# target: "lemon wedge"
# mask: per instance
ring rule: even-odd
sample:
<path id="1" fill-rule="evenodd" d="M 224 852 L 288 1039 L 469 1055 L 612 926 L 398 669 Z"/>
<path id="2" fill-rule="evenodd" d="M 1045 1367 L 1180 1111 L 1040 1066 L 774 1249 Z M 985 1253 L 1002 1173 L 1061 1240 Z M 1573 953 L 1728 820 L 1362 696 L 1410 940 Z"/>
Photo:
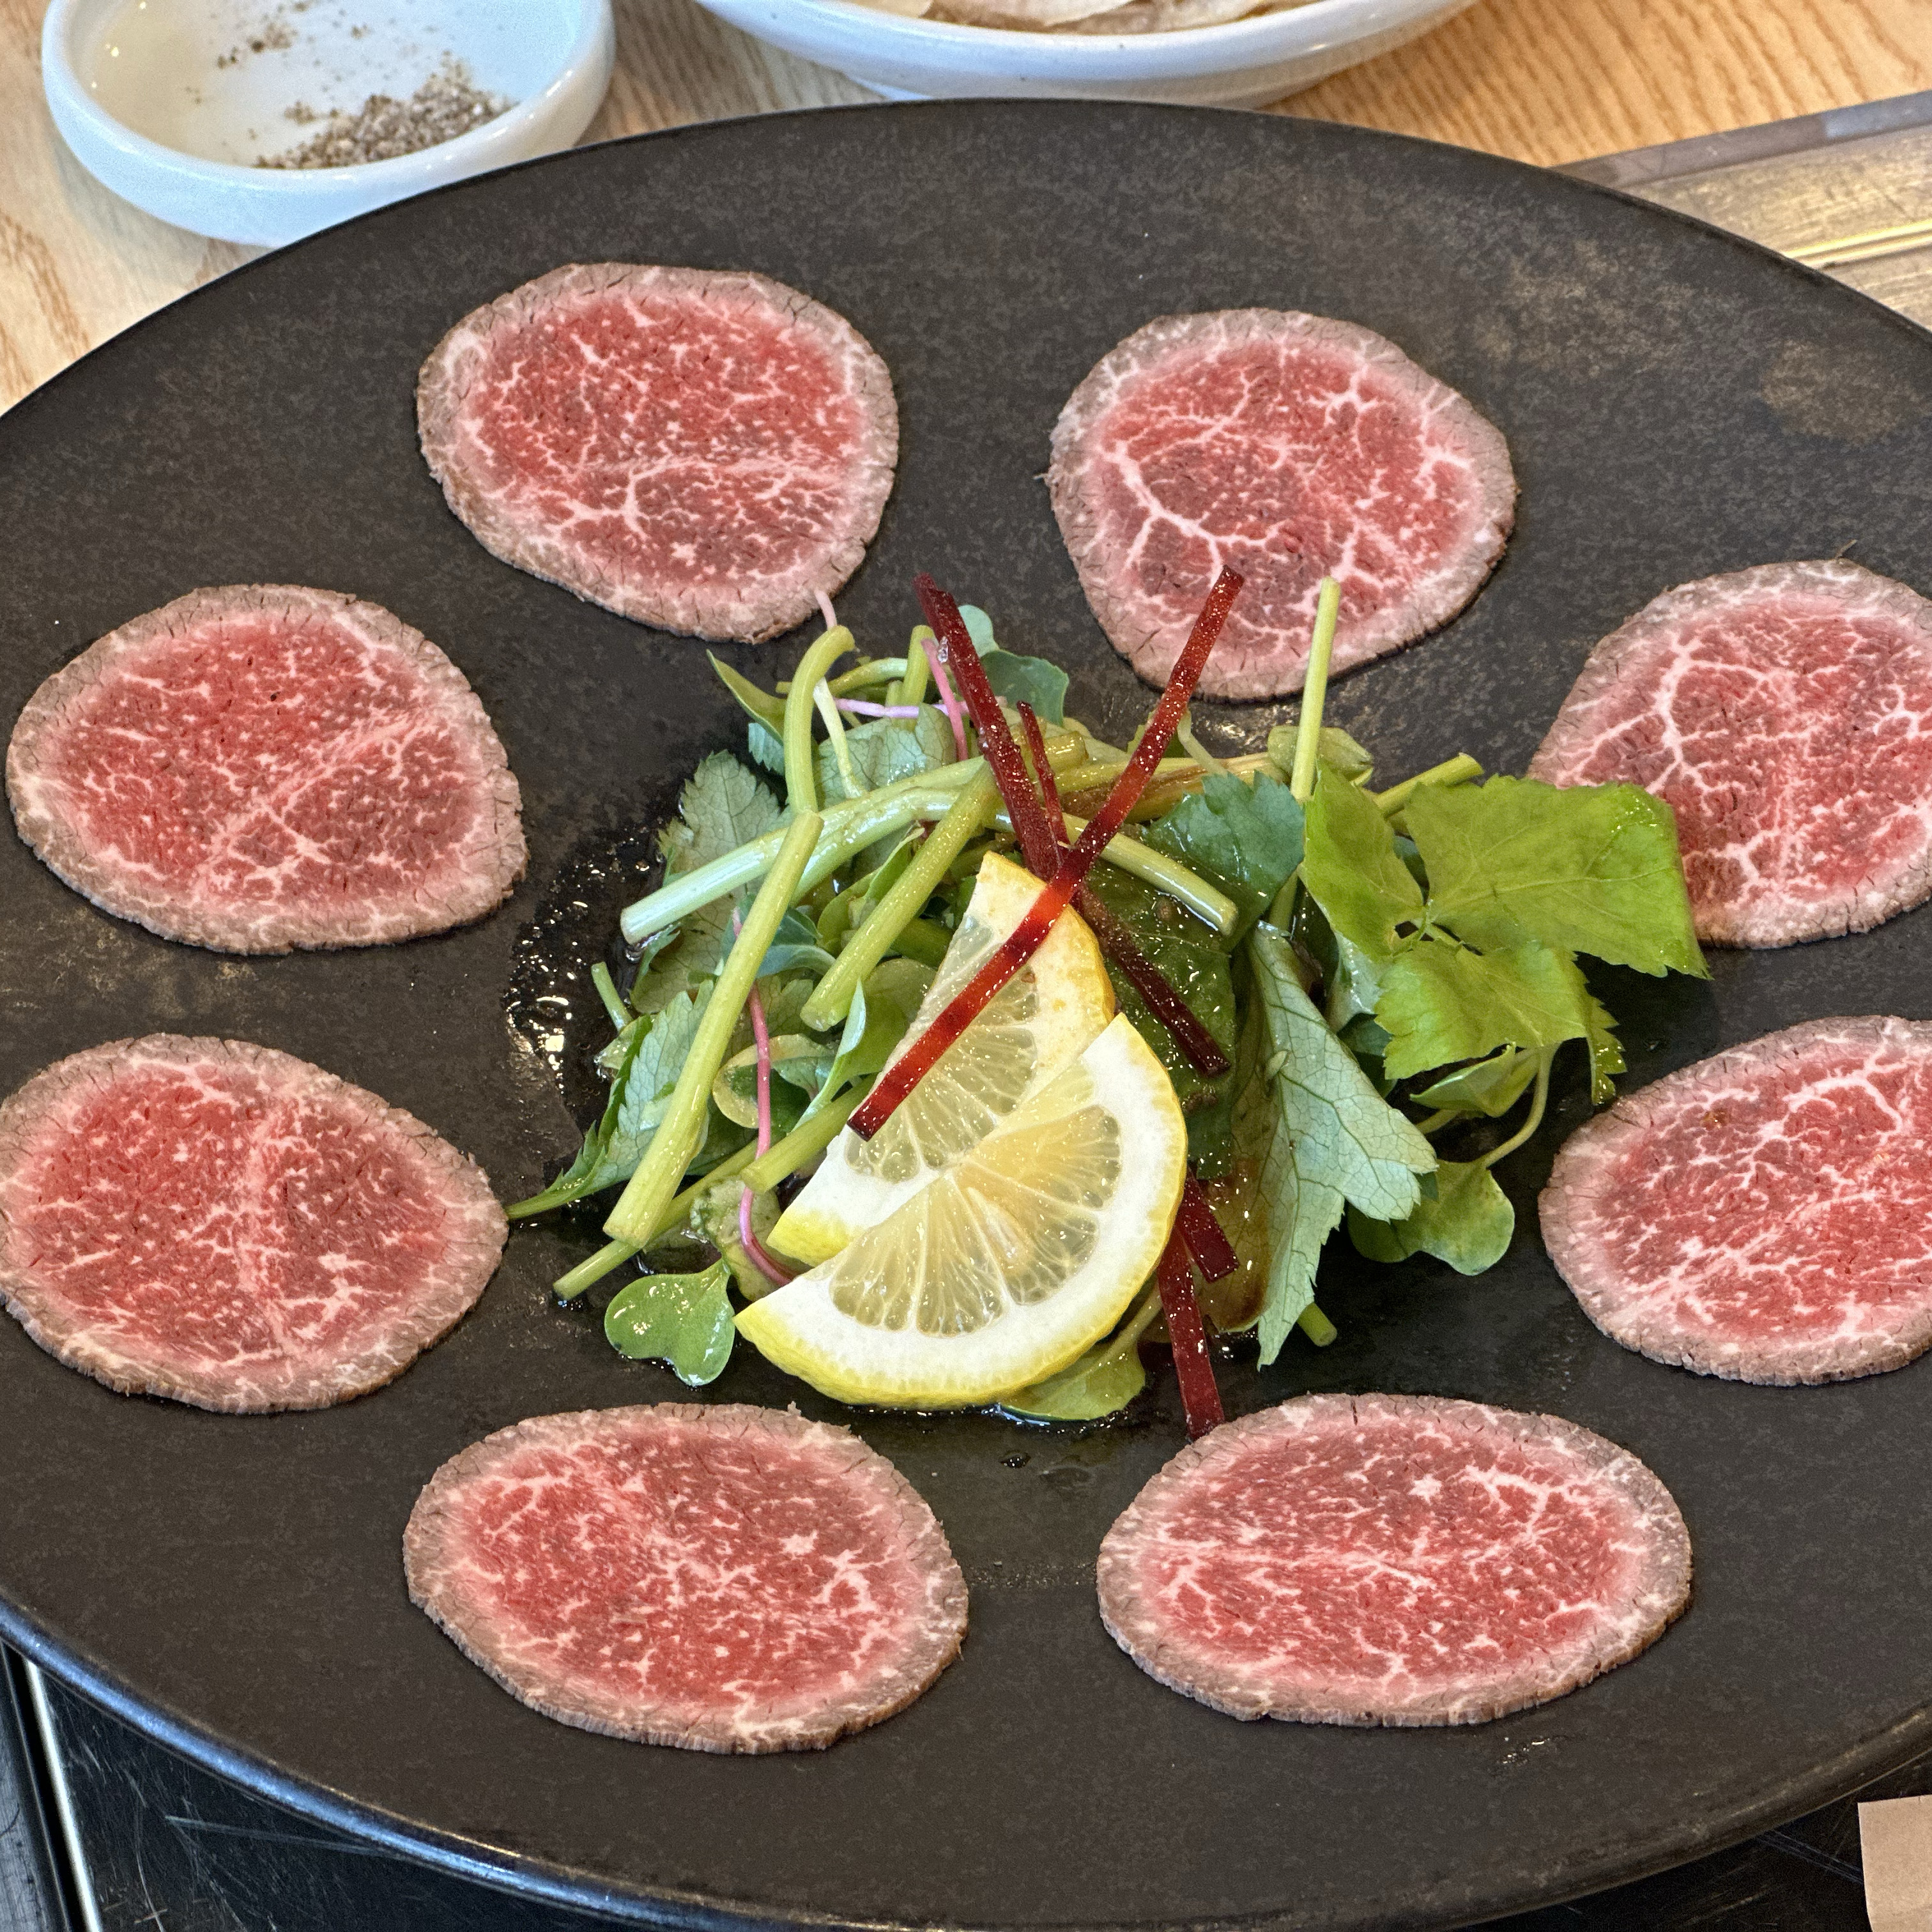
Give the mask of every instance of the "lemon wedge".
<path id="1" fill-rule="evenodd" d="M 1114 996 L 1098 946 L 1087 926 L 1072 911 L 1064 913 L 1039 950 L 946 1052 L 868 1143 L 846 1129 L 772 1231 L 772 1244 L 784 1255 L 811 1264 L 830 1258 L 862 1230 L 875 1226 L 1042 1088 L 1101 1033 L 1114 1013 Z M 904 1052 L 940 1012 L 994 949 L 1019 923 L 1042 887 L 1025 869 L 991 854 L 982 859 L 974 893 L 933 982 L 897 1052 Z"/>
<path id="2" fill-rule="evenodd" d="M 1179 1203 L 1187 1154 L 1186 1126 L 1169 1079 L 1131 1022 L 1115 1018 L 1081 1056 L 876 1226 L 859 1234 L 836 1256 L 741 1311 L 737 1327 L 775 1364 L 844 1402 L 925 1408 L 982 1403 L 1056 1373 L 1113 1328 L 1159 1259 Z"/>

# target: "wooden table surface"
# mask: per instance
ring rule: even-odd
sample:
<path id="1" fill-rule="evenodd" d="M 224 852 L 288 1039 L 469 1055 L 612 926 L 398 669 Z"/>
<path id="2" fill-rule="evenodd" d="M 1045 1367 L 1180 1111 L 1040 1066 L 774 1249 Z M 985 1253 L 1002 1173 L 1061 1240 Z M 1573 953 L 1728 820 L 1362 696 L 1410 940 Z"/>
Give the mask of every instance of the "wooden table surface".
<path id="1" fill-rule="evenodd" d="M 1280 104 L 1280 110 L 1414 133 L 1544 164 L 1562 162 L 1932 87 L 1932 0 L 1482 0 L 1471 10 L 1409 46 L 1346 72 Z M 0 408 L 101 340 L 255 252 L 188 235 L 140 213 L 96 184 L 70 157 L 50 122 L 40 91 L 38 50 L 41 0 L 0 0 Z M 768 49 L 718 22 L 689 0 L 616 0 L 620 60 L 610 94 L 585 139 L 598 139 L 747 112 L 868 100 L 867 92 L 838 75 Z"/>

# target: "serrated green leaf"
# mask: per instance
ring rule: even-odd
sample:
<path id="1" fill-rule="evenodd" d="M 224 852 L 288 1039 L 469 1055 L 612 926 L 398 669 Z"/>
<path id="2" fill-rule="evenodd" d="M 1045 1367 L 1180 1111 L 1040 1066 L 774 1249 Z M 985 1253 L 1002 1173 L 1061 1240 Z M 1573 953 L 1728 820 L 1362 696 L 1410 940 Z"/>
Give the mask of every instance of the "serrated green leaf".
<path id="1" fill-rule="evenodd" d="M 1263 914 L 1303 860 L 1304 812 L 1287 787 L 1264 773 L 1256 774 L 1251 785 L 1229 773 L 1210 773 L 1198 794 L 1191 794 L 1142 831 L 1144 842 L 1204 876 L 1233 898 L 1243 914 L 1240 931 Z"/>
<path id="2" fill-rule="evenodd" d="M 1436 1191 L 1405 1219 L 1393 1224 L 1370 1220 L 1352 1207 L 1348 1215 L 1351 1238 L 1358 1251 L 1371 1259 L 1388 1262 L 1399 1262 L 1418 1252 L 1432 1255 L 1465 1276 L 1481 1273 L 1498 1262 L 1507 1250 L 1514 1229 L 1514 1208 L 1482 1162 L 1444 1162 L 1436 1168 Z"/>
<path id="3" fill-rule="evenodd" d="M 1373 964 L 1386 964 L 1398 949 L 1398 927 L 1420 926 L 1424 916 L 1422 890 L 1396 851 L 1395 836 L 1375 802 L 1336 773 L 1326 769 L 1319 771 L 1309 807 L 1301 879 L 1339 938 L 1351 940 Z"/>
<path id="4" fill-rule="evenodd" d="M 728 1363 L 736 1337 L 735 1324 L 726 1287 L 730 1270 L 722 1260 L 698 1274 L 646 1276 L 628 1284 L 611 1298 L 603 1318 L 606 1337 L 617 1352 L 631 1359 L 664 1360 L 688 1386 L 703 1386 L 716 1379 Z"/>
<path id="5" fill-rule="evenodd" d="M 1558 788 L 1537 781 L 1498 776 L 1482 784 L 1421 788 L 1409 801 L 1406 816 L 1428 872 L 1431 919 L 1484 950 L 1504 948 L 1529 938 L 1657 975 L 1671 970 L 1706 978 L 1682 874 L 1673 816 L 1666 804 L 1633 784 Z"/>
<path id="6" fill-rule="evenodd" d="M 752 760 L 763 768 L 782 777 L 784 772 L 784 742 L 781 734 L 755 718 L 747 722 L 747 752 Z"/>
<path id="7" fill-rule="evenodd" d="M 1068 676 L 1059 666 L 1046 659 L 1008 652 L 998 644 L 992 620 L 983 610 L 970 604 L 960 606 L 961 614 L 994 694 L 1011 704 L 1028 703 L 1044 724 L 1063 724 Z"/>
<path id="8" fill-rule="evenodd" d="M 1270 1246 L 1269 1278 L 1260 1322 L 1262 1360 L 1271 1361 L 1310 1300 L 1319 1250 L 1348 1202 L 1376 1220 L 1402 1220 L 1420 1199 L 1420 1177 L 1433 1170 L 1436 1158 L 1425 1138 L 1377 1093 L 1346 1046 L 1333 1034 L 1300 986 L 1288 940 L 1274 927 L 1259 925 L 1247 941 L 1264 1058 L 1236 1103 L 1236 1147 L 1244 1155 L 1258 1155 Z"/>
<path id="9" fill-rule="evenodd" d="M 1375 1018 L 1391 1036 L 1384 1060 L 1391 1078 L 1408 1078 L 1436 1067 L 1484 1058 L 1504 1045 L 1539 1050 L 1588 1036 L 1588 1023 L 1581 1002 L 1588 997 L 1573 964 L 1539 941 L 1530 940 L 1483 955 L 1444 940 L 1421 940 L 1407 946 L 1384 970 Z"/>

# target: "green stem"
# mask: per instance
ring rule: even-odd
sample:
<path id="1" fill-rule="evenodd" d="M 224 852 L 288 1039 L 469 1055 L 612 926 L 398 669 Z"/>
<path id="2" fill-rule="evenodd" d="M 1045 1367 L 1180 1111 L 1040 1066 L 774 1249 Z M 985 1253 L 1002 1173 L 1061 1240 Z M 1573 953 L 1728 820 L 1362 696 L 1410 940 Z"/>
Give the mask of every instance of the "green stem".
<path id="1" fill-rule="evenodd" d="M 594 963 L 591 969 L 591 979 L 614 1028 L 621 1033 L 636 1017 L 619 993 L 608 965 L 602 961 Z"/>
<path id="2" fill-rule="evenodd" d="M 829 1146 L 872 1084 L 869 1078 L 856 1085 L 820 1112 L 806 1119 L 742 1170 L 742 1182 L 756 1192 L 769 1192 Z"/>
<path id="3" fill-rule="evenodd" d="M 933 641 L 933 634 L 928 627 L 917 626 L 912 633 L 905 659 L 906 668 L 904 676 L 892 692 L 890 701 L 901 704 L 915 704 L 924 702 L 929 683 L 929 664 L 926 646 Z"/>
<path id="4" fill-rule="evenodd" d="M 895 944 L 900 955 L 935 969 L 941 964 L 952 936 L 946 928 L 932 920 L 915 916 L 902 929 Z"/>
<path id="5" fill-rule="evenodd" d="M 814 811 L 797 813 L 715 984 L 680 1072 L 667 1112 L 604 1227 L 608 1234 L 642 1244 L 658 1227 L 701 1139 L 711 1089 L 762 960 L 793 898 L 824 826 Z"/>
<path id="6" fill-rule="evenodd" d="M 852 764 L 844 722 L 827 685 L 822 681 L 814 692 L 814 704 L 826 727 L 844 794 L 848 799 L 860 796 L 867 788 L 860 783 Z"/>
<path id="7" fill-rule="evenodd" d="M 1306 806 L 1315 786 L 1321 722 L 1339 608 L 1340 586 L 1335 578 L 1324 577 L 1320 584 L 1309 660 L 1306 673 L 1290 788 L 1297 801 Z"/>
<path id="8" fill-rule="evenodd" d="M 1546 1048 L 1540 1054 L 1529 1114 L 1522 1127 L 1508 1140 L 1484 1156 L 1480 1165 L 1490 1170 L 1526 1142 L 1538 1130 L 1545 1110 L 1555 1048 Z"/>
<path id="9" fill-rule="evenodd" d="M 1177 861 L 1124 832 L 1118 833 L 1102 850 L 1100 857 L 1183 904 L 1223 937 L 1234 932 L 1239 922 L 1239 909 L 1223 892 Z M 1088 821 L 1070 814 L 1064 816 L 1069 838 L 1077 842 Z M 1010 816 L 1003 807 L 994 814 L 993 821 L 1003 830 L 1012 831 Z"/>
<path id="10" fill-rule="evenodd" d="M 1382 792 L 1370 794 L 1385 816 L 1392 816 L 1403 808 L 1418 789 L 1426 786 L 1448 786 L 1481 777 L 1484 769 L 1478 760 L 1465 752 L 1455 756 Z"/>
<path id="11" fill-rule="evenodd" d="M 1130 1314 L 1128 1319 L 1105 1350 L 1105 1359 L 1122 1354 L 1135 1347 L 1161 1310 L 1161 1305 L 1157 1284 L 1148 1288 Z"/>
<path id="12" fill-rule="evenodd" d="M 572 1300 L 640 1252 L 666 1238 L 684 1224 L 694 1204 L 710 1187 L 747 1168 L 756 1156 L 755 1143 L 748 1143 L 675 1196 L 649 1240 L 640 1246 L 628 1240 L 613 1240 L 554 1283 L 554 1292 L 562 1299 Z"/>
<path id="13" fill-rule="evenodd" d="M 1316 1303 L 1311 1302 L 1298 1318 L 1298 1325 L 1315 1346 L 1324 1348 L 1329 1346 L 1338 1337 L 1339 1331 Z"/>
<path id="14" fill-rule="evenodd" d="M 897 881 L 875 905 L 806 1001 L 800 1015 L 803 1025 L 815 1032 L 825 1030 L 842 1021 L 862 980 L 878 964 L 908 923 L 921 910 L 952 862 L 991 819 L 999 796 L 992 776 L 982 764 L 978 775 L 950 804 Z"/>
<path id="15" fill-rule="evenodd" d="M 1426 1136 L 1432 1136 L 1445 1128 L 1454 1122 L 1465 1117 L 1465 1110 L 1451 1107 L 1446 1107 L 1437 1110 L 1414 1124 L 1418 1132 Z"/>
<path id="16" fill-rule="evenodd" d="M 855 646 L 850 632 L 842 626 L 825 632 L 808 647 L 794 675 L 786 701 L 783 735 L 788 805 L 794 814 L 816 812 L 818 803 L 812 728 L 814 702 L 814 690 L 838 658 Z"/>
<path id="17" fill-rule="evenodd" d="M 905 658 L 880 658 L 866 660 L 853 669 L 826 680 L 833 697 L 848 695 L 854 692 L 892 682 L 904 675 L 906 668 Z M 781 696 L 788 696 L 791 686 L 791 680 L 781 680 L 775 688 Z"/>
<path id="18" fill-rule="evenodd" d="M 1225 763 L 1207 751 L 1192 733 L 1191 716 L 1185 711 L 1174 736 L 1204 775 L 1226 775 L 1228 769 Z"/>
<path id="19" fill-rule="evenodd" d="M 801 884 L 808 891 L 831 876 L 850 856 L 890 834 L 902 831 L 931 807 L 934 816 L 944 810 L 958 790 L 985 767 L 975 760 L 910 776 L 828 808 L 823 816 L 826 830 Z M 691 872 L 678 875 L 624 910 L 620 926 L 626 944 L 639 944 L 717 900 L 730 896 L 766 873 L 784 843 L 787 829 L 782 826 Z"/>

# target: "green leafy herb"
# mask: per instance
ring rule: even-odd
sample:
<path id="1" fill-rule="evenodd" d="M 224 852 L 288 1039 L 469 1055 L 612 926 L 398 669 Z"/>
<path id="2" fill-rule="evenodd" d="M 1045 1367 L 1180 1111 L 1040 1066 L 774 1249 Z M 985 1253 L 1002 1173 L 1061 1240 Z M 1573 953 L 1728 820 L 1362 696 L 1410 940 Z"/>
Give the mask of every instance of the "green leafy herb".
<path id="1" fill-rule="evenodd" d="M 1484 1162 L 1443 1162 L 1435 1169 L 1435 1195 L 1422 1200 L 1408 1216 L 1393 1223 L 1372 1219 L 1351 1207 L 1348 1217 L 1351 1238 L 1358 1251 L 1371 1259 L 1396 1262 L 1419 1252 L 1432 1255 L 1465 1276 L 1482 1273 L 1500 1259 L 1508 1248 L 1514 1229 L 1514 1210 Z"/>
<path id="2" fill-rule="evenodd" d="M 1571 961 L 1534 939 L 1482 955 L 1448 940 L 1429 940 L 1408 946 L 1385 968 L 1375 1017 L 1392 1036 L 1384 1060 L 1388 1076 L 1398 1079 L 1458 1062 L 1483 1059 L 1505 1045 L 1536 1050 L 1586 1037 L 1589 1026 L 1580 1000 L 1588 998 Z"/>
<path id="3" fill-rule="evenodd" d="M 1400 1221 L 1412 1214 L 1422 1197 L 1419 1177 L 1434 1169 L 1436 1157 L 1415 1126 L 1381 1096 L 1304 991 L 1286 938 L 1265 923 L 1250 934 L 1246 949 L 1263 1033 L 1260 1072 L 1237 1102 L 1236 1142 L 1243 1155 L 1258 1155 L 1272 1247 L 1269 1277 L 1260 1321 L 1262 1360 L 1271 1362 L 1311 1297 L 1320 1249 L 1348 1203 L 1374 1220 Z"/>
<path id="4" fill-rule="evenodd" d="M 772 1292 L 776 1285 L 749 1256 L 742 1243 L 738 1216 L 746 1184 L 734 1174 L 706 1189 L 693 1204 L 688 1222 L 692 1232 L 716 1248 L 742 1295 L 747 1300 L 756 1300 Z M 752 1223 L 754 1233 L 761 1242 L 767 1241 L 780 1213 L 775 1195 L 770 1190 L 754 1190 L 752 1198 Z"/>
<path id="5" fill-rule="evenodd" d="M 1000 1411 L 1030 1420 L 1078 1421 L 1096 1420 L 1121 1410 L 1145 1388 L 1147 1378 L 1138 1352 L 1140 1339 L 1160 1308 L 1157 1294 L 1146 1295 L 1117 1334 L 1086 1351 L 1072 1365 L 1041 1382 L 1000 1399 Z"/>
<path id="6" fill-rule="evenodd" d="M 687 1386 L 702 1386 L 715 1380 L 728 1363 L 736 1334 L 726 1286 L 730 1270 L 722 1259 L 700 1273 L 646 1276 L 627 1285 L 610 1299 L 604 1317 L 604 1334 L 616 1352 L 632 1359 L 664 1360 Z"/>
<path id="7" fill-rule="evenodd" d="M 1536 781 L 1496 777 L 1480 785 L 1422 788 L 1408 800 L 1406 819 L 1430 880 L 1430 917 L 1477 947 L 1504 949 L 1528 938 L 1656 975 L 1670 970 L 1707 978 L 1684 888 L 1673 817 L 1664 802 L 1631 784 L 1558 788 Z"/>
<path id="8" fill-rule="evenodd" d="M 1508 1112 L 1528 1088 L 1536 1072 L 1538 1057 L 1535 1053 L 1507 1046 L 1490 1058 L 1444 1076 L 1414 1096 L 1417 1104 L 1432 1109 L 1474 1113 L 1494 1118 Z"/>
<path id="9" fill-rule="evenodd" d="M 1142 831 L 1143 842 L 1204 876 L 1233 898 L 1242 913 L 1241 932 L 1266 911 L 1281 888 L 1302 862 L 1305 814 L 1288 788 L 1263 772 L 1256 775 L 1252 786 L 1230 773 L 1210 773 L 1198 794 L 1191 794 Z"/>
<path id="10" fill-rule="evenodd" d="M 939 710 L 921 706 L 916 719 L 877 718 L 845 729 L 844 739 L 848 754 L 862 793 L 938 768 L 952 761 L 954 749 L 950 726 Z M 829 805 L 859 794 L 848 792 L 833 746 L 828 742 L 818 746 L 818 782 L 823 798 Z"/>
<path id="11" fill-rule="evenodd" d="M 1304 883 L 1325 915 L 1337 938 L 1348 940 L 1372 965 L 1386 965 L 1397 950 L 1400 928 L 1420 926 L 1424 916 L 1423 891 L 1396 850 L 1395 836 L 1374 801 L 1329 768 L 1319 772 L 1307 812 L 1306 848 L 1300 870 Z"/>
<path id="12" fill-rule="evenodd" d="M 808 911 L 796 907 L 788 912 L 758 968 L 757 976 L 760 981 L 780 974 L 807 971 L 816 975 L 830 970 L 835 961 L 821 944 L 819 929 Z"/>
<path id="13" fill-rule="evenodd" d="M 776 734 L 782 730 L 786 709 L 784 698 L 765 692 L 723 662 L 715 653 L 707 652 L 708 659 L 718 676 L 752 720 L 763 723 Z"/>
<path id="14" fill-rule="evenodd" d="M 752 760 L 763 768 L 782 777 L 784 770 L 784 746 L 782 734 L 755 717 L 747 722 L 747 751 Z"/>
<path id="15" fill-rule="evenodd" d="M 1347 732 L 1336 727 L 1323 726 L 1319 728 L 1317 748 L 1318 763 L 1336 770 L 1342 776 L 1359 785 L 1372 774 L 1373 762 L 1370 754 Z M 1298 727 L 1290 724 L 1272 728 L 1268 734 L 1266 748 L 1268 758 L 1284 773 L 1292 770 Z"/>
<path id="16" fill-rule="evenodd" d="M 976 606 L 961 606 L 961 613 L 995 695 L 1012 704 L 1028 703 L 1042 722 L 1058 725 L 1064 724 L 1065 699 L 1069 682 L 1067 674 L 1048 660 L 1006 652 L 997 645 L 991 619 Z"/>

